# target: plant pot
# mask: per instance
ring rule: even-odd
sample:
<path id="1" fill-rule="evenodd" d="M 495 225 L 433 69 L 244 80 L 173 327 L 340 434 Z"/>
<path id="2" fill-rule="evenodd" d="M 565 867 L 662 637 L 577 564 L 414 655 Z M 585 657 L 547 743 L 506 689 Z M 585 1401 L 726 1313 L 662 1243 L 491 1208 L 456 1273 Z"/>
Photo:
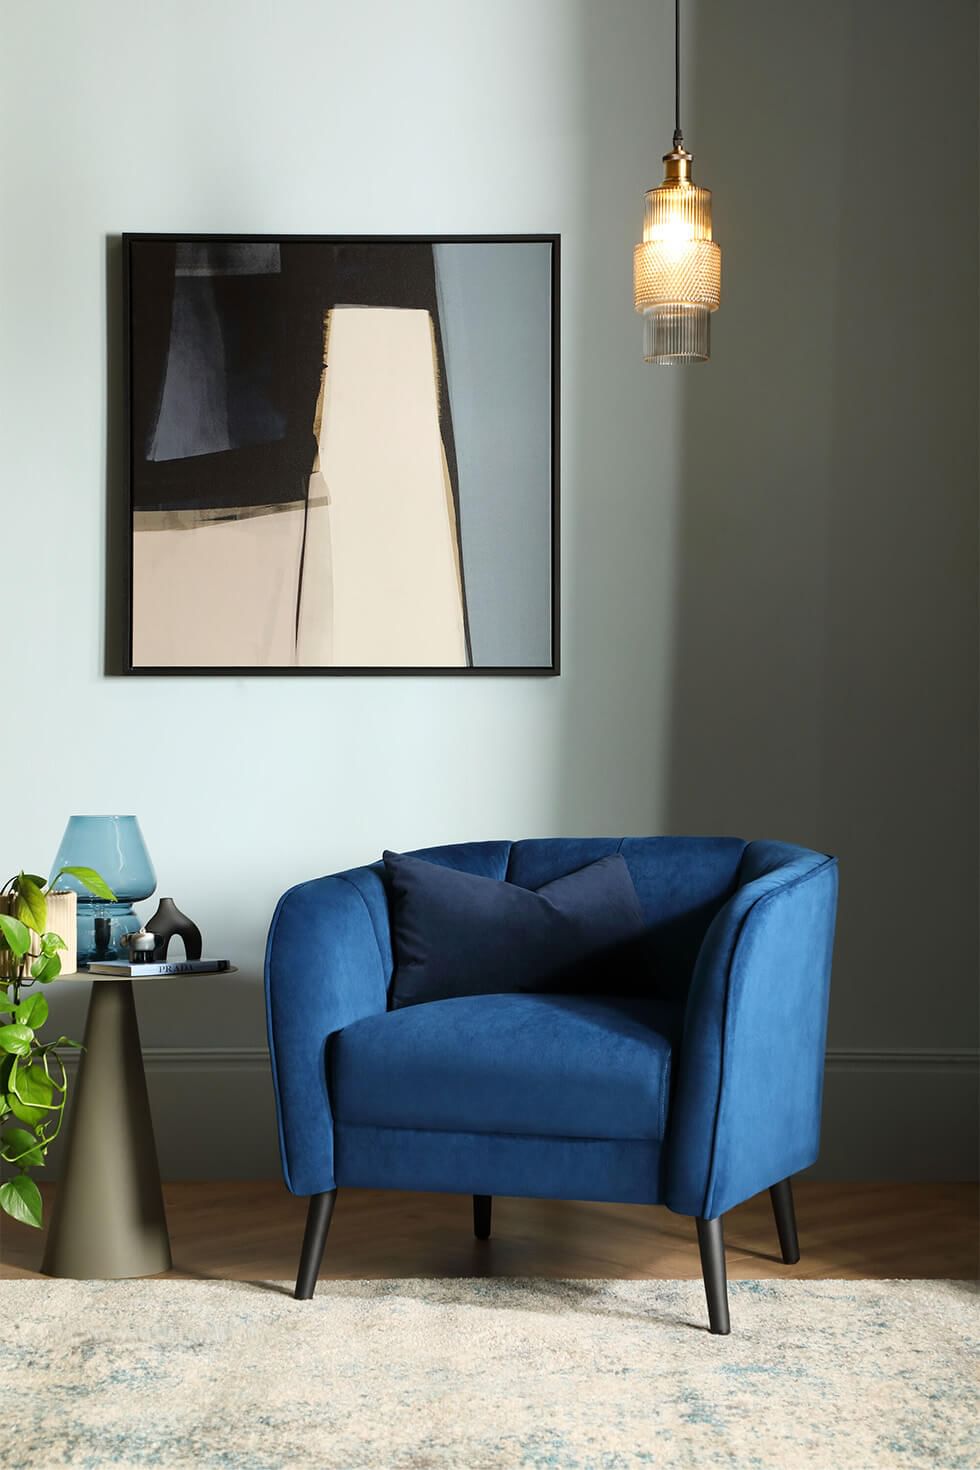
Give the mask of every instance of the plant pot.
<path id="1" fill-rule="evenodd" d="M 61 962 L 61 973 L 66 974 L 74 973 L 77 969 L 77 896 L 73 891 L 57 890 L 47 894 L 47 931 L 58 934 L 65 942 L 66 948 L 58 952 Z M 20 963 L 9 949 L 0 950 L 0 984 L 8 983 L 16 978 L 29 978 L 31 962 L 39 955 L 39 941 L 35 935 L 31 951 Z M 15 914 L 17 900 L 15 894 L 0 895 L 0 913 Z"/>

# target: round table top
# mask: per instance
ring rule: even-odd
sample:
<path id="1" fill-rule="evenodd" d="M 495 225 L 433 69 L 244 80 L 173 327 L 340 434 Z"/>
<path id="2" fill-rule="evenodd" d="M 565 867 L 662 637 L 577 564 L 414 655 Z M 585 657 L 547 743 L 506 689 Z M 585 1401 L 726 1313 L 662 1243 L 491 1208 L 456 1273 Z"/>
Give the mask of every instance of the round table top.
<path id="1" fill-rule="evenodd" d="M 84 980 L 93 981 L 150 980 L 164 980 L 209 978 L 216 975 L 230 975 L 238 972 L 238 966 L 230 965 L 221 969 L 188 971 L 179 971 L 174 973 L 141 975 L 137 972 L 109 974 L 93 972 L 88 970 L 79 970 L 58 975 L 55 980 L 79 981 Z"/>

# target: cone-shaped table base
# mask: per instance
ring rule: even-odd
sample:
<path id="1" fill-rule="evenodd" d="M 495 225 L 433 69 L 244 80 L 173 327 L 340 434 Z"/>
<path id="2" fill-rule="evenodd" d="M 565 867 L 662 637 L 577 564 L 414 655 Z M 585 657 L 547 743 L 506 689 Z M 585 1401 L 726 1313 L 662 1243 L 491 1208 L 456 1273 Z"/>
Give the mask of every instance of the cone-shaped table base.
<path id="1" fill-rule="evenodd" d="M 171 1257 L 131 980 L 93 977 L 84 1044 L 67 1131 L 65 1154 L 41 1271 L 52 1276 L 79 1279 L 119 1279 L 155 1274 L 169 1269 Z"/>

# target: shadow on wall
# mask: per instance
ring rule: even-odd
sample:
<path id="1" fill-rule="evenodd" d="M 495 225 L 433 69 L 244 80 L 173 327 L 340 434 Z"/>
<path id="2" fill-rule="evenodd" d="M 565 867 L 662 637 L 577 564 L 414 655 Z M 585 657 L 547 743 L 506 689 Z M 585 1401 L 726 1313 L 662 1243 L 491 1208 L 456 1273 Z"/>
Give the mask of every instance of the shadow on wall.
<path id="1" fill-rule="evenodd" d="M 977 250 L 976 19 L 973 7 L 953 2 L 787 6 L 780 0 L 701 0 L 689 43 L 694 83 L 685 129 L 698 180 L 715 190 L 715 229 L 724 251 L 723 302 L 710 366 L 686 369 L 667 828 L 781 837 L 839 854 L 843 878 L 830 1044 L 903 1050 L 961 1048 L 976 1036 L 977 793 L 976 446 Z"/>
<path id="2" fill-rule="evenodd" d="M 669 731 L 673 580 L 681 376 L 647 369 L 642 362 L 640 323 L 632 308 L 632 252 L 642 220 L 643 190 L 656 181 L 672 124 L 673 10 L 666 0 L 581 0 L 576 12 L 581 66 L 576 110 L 577 144 L 572 182 L 578 208 L 563 240 L 562 687 L 554 773 L 555 831 L 568 834 L 649 834 L 666 829 L 665 756 Z"/>

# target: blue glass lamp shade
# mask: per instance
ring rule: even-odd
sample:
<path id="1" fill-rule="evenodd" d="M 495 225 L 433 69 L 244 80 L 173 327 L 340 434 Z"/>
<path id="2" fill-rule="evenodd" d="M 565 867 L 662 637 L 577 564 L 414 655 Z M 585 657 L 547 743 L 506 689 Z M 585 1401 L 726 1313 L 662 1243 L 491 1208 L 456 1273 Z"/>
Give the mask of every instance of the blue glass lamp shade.
<path id="1" fill-rule="evenodd" d="M 62 876 L 56 886 L 75 890 L 78 894 L 78 960 L 80 964 L 99 959 L 119 959 L 128 957 L 127 951 L 120 946 L 123 936 L 138 929 L 140 922 L 132 907 L 133 902 L 150 897 L 156 886 L 156 876 L 136 817 L 131 815 L 77 815 L 70 817 L 51 870 L 52 876 L 63 866 L 83 866 L 95 869 L 118 897 L 116 903 L 94 899 L 81 882 L 68 875 Z"/>

